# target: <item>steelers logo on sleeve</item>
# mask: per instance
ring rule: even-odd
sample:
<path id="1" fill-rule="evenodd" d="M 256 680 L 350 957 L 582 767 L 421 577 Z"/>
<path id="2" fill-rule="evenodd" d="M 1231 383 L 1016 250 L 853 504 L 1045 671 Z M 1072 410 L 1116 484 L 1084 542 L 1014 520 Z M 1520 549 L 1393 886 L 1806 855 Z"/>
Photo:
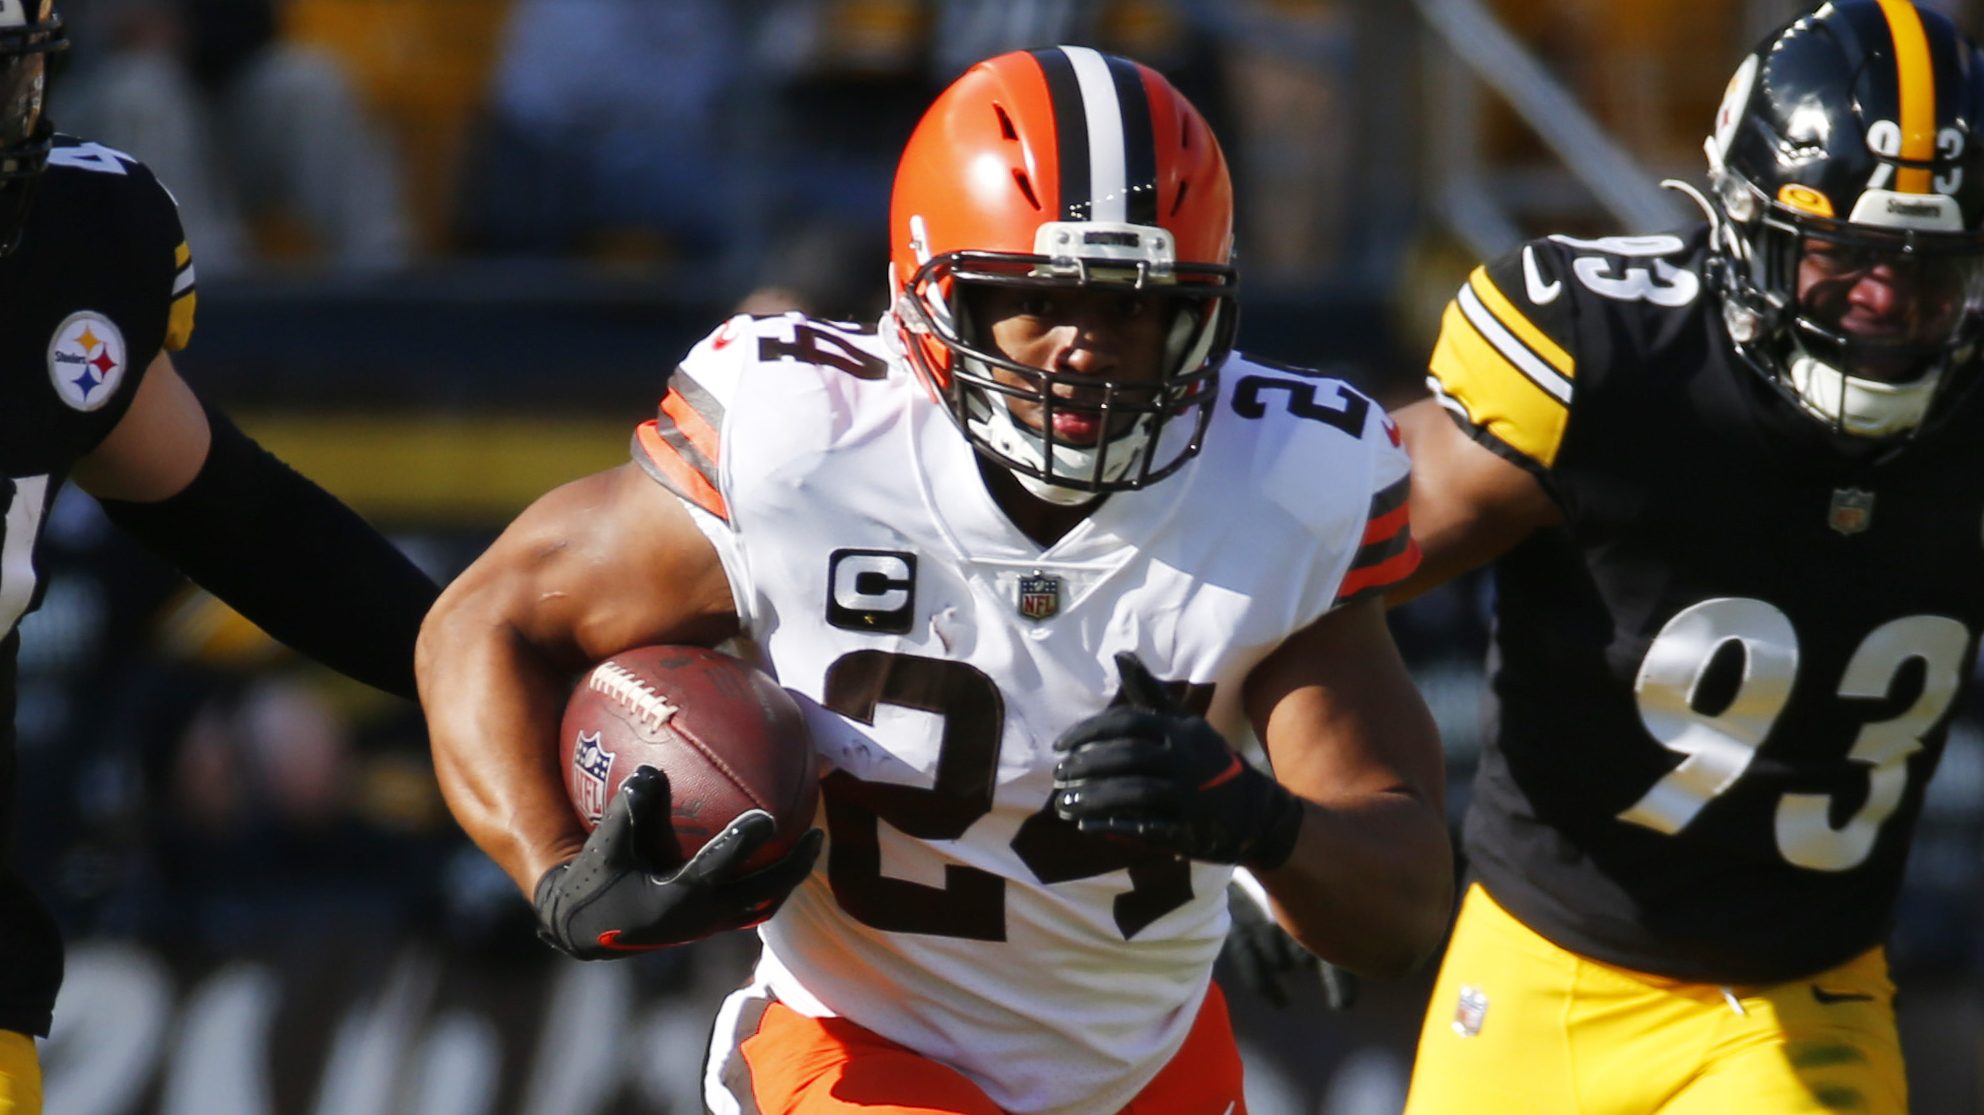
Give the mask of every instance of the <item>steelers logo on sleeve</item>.
<path id="1" fill-rule="evenodd" d="M 122 333 L 108 317 L 93 310 L 82 310 L 68 316 L 53 334 L 48 350 L 49 374 L 58 394 L 65 404 L 78 411 L 95 411 L 115 397 L 126 372 L 127 348 Z"/>

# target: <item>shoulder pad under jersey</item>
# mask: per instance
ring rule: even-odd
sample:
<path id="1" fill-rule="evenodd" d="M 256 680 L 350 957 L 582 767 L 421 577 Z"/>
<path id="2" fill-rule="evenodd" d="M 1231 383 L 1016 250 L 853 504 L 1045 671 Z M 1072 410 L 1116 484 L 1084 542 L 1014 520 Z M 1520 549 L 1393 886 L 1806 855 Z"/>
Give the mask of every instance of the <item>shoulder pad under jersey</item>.
<path id="1" fill-rule="evenodd" d="M 655 418 L 641 424 L 634 435 L 633 457 L 655 478 L 683 498 L 727 522 L 731 518 L 724 485 L 723 438 L 728 415 L 752 390 L 745 381 L 755 369 L 779 364 L 780 397 L 805 394 L 800 389 L 809 374 L 817 383 L 851 375 L 861 380 L 880 380 L 889 375 L 889 363 L 875 352 L 873 329 L 859 324 L 820 321 L 797 313 L 734 316 L 696 344 L 672 372 Z"/>
<path id="2" fill-rule="evenodd" d="M 1677 234 L 1586 239 L 1556 236 L 1531 241 L 1474 271 L 1446 309 L 1429 368 L 1429 384 L 1449 409 L 1492 444 L 1547 470 L 1555 462 L 1581 382 L 1580 374 L 1605 367 L 1613 354 L 1642 343 L 1660 315 L 1693 308 L 1704 292 L 1691 241 Z"/>
<path id="3" fill-rule="evenodd" d="M 127 291 L 122 294 L 140 304 L 166 305 L 166 324 L 160 346 L 166 351 L 179 351 L 190 342 L 197 300 L 192 253 L 182 228 L 176 200 L 145 164 L 130 155 L 93 141 L 58 133 L 29 215 L 33 236 L 47 241 L 38 251 L 46 257 L 93 269 L 104 282 L 121 280 Z"/>
<path id="4" fill-rule="evenodd" d="M 1408 576 L 1419 564 L 1419 552 L 1408 527 L 1409 462 L 1395 424 L 1377 403 L 1345 380 L 1324 372 L 1235 355 L 1222 371 L 1231 411 L 1254 427 L 1243 435 L 1252 447 L 1247 473 L 1270 499 L 1306 526 L 1330 553 L 1348 537 L 1357 541 L 1336 590 L 1337 605 L 1382 591 Z M 1243 433 L 1228 429 L 1211 433 L 1208 438 Z"/>

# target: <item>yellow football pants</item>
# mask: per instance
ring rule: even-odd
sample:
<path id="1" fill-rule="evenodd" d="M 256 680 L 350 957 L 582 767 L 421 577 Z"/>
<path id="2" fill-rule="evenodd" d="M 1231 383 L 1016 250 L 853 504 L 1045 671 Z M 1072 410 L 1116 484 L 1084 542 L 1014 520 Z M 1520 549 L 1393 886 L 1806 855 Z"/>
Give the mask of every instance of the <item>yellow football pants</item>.
<path id="1" fill-rule="evenodd" d="M 1558 947 L 1519 923 L 1475 884 L 1466 896 L 1424 1020 L 1405 1115 L 1473 1115 L 1486 1112 L 1531 1115 L 1782 1115 L 1825 1112 L 1906 1115 L 1906 1084 L 1884 951 L 1876 949 L 1814 976 L 1775 984 L 1722 987 L 1661 978 L 1602 964 Z"/>
<path id="2" fill-rule="evenodd" d="M 42 1115 L 42 1078 L 34 1039 L 18 1032 L 0 1031 L 0 1115 Z"/>

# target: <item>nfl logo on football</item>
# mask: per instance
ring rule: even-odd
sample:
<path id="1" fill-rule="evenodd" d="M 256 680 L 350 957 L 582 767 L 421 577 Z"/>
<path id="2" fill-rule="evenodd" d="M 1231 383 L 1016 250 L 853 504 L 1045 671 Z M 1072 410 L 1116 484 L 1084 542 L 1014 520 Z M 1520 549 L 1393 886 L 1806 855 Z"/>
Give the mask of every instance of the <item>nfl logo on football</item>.
<path id="1" fill-rule="evenodd" d="M 589 822 L 596 825 L 602 817 L 608 796 L 607 780 L 615 754 L 602 749 L 600 732 L 580 733 L 573 755 L 573 766 L 579 777 L 577 784 L 577 801 Z"/>
<path id="2" fill-rule="evenodd" d="M 1057 576 L 1043 574 L 1036 569 L 1032 574 L 1020 577 L 1018 591 L 1018 612 L 1025 618 L 1036 621 L 1047 619 L 1057 614 L 1059 609 L 1061 579 Z"/>

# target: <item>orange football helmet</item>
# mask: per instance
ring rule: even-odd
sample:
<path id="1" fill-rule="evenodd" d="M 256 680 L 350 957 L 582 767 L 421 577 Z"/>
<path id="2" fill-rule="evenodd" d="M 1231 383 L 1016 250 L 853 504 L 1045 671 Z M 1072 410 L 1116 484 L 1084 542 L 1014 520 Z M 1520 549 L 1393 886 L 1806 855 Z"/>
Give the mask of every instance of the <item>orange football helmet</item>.
<path id="1" fill-rule="evenodd" d="M 1076 504 L 1102 492 L 1138 488 L 1172 474 L 1198 451 L 1215 400 L 1217 370 L 1231 347 L 1236 312 L 1232 191 L 1224 155 L 1203 116 L 1159 73 L 1137 62 L 1082 47 L 1066 46 L 1002 54 L 972 67 L 937 98 L 911 136 L 895 178 L 891 217 L 893 314 L 909 362 L 976 449 L 1013 471 L 1036 496 Z M 1055 288 L 1109 285 L 1161 297 L 1171 311 L 1159 384 L 1081 380 L 1083 390 L 1071 398 L 1052 389 L 1075 375 L 1018 363 L 1004 356 L 971 319 L 959 291 L 970 284 Z M 1055 439 L 1055 410 L 1094 411 L 1111 434 L 1095 445 L 1076 445 Z M 1014 420 L 1003 400 L 1012 396 L 1037 401 L 1046 415 L 1039 431 Z M 1026 389 L 993 378 L 994 367 L 1018 375 Z"/>

